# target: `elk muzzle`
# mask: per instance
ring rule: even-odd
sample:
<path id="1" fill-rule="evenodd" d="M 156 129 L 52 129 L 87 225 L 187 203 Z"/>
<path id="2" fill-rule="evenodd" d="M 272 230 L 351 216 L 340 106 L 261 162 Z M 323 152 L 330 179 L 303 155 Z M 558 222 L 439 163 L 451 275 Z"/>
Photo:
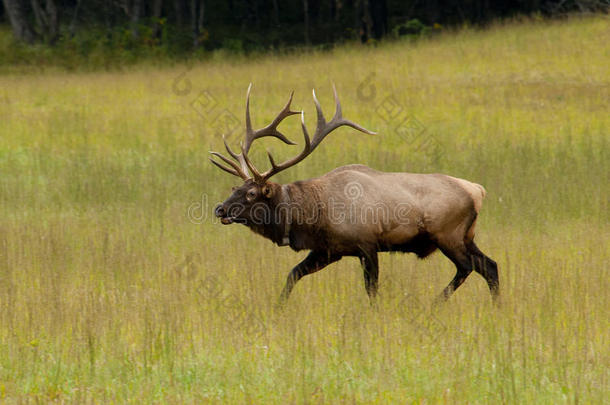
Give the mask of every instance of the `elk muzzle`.
<path id="1" fill-rule="evenodd" d="M 216 217 L 220 218 L 221 223 L 225 225 L 232 224 L 235 218 L 228 215 L 228 213 L 223 204 L 218 204 L 215 208 L 214 213 Z"/>

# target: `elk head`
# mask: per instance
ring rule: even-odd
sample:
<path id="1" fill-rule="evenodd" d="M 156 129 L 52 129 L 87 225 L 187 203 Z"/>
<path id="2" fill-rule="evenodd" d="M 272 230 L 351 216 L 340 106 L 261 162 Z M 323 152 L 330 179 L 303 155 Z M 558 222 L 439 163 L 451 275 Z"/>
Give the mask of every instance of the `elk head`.
<path id="1" fill-rule="evenodd" d="M 265 207 L 269 208 L 280 192 L 281 185 L 268 181 L 272 176 L 298 163 L 307 157 L 321 142 L 328 134 L 341 126 L 348 126 L 368 134 L 376 134 L 342 117 L 342 111 L 334 84 L 333 90 L 336 106 L 335 115 L 328 123 L 324 117 L 321 107 L 314 90 L 313 97 L 317 112 L 317 124 L 313 139 L 309 135 L 304 122 L 304 112 L 291 111 L 290 107 L 294 92 L 291 93 L 289 100 L 273 121 L 266 127 L 253 131 L 249 108 L 250 91 L 253 84 L 250 84 L 247 91 L 246 108 L 246 128 L 244 141 L 241 145 L 241 153 L 236 153 L 230 149 L 223 135 L 225 148 L 234 161 L 217 152 L 212 152 L 211 162 L 221 169 L 244 180 L 243 185 L 233 188 L 233 192 L 229 198 L 215 208 L 215 214 L 223 224 L 230 224 L 236 222 L 248 225 L 261 221 L 260 215 Z M 264 137 L 275 137 L 287 144 L 296 145 L 279 131 L 278 126 L 286 117 L 301 113 L 301 124 L 304 137 L 304 147 L 300 154 L 279 164 L 277 164 L 269 151 L 268 156 L 271 168 L 262 173 L 255 167 L 248 157 L 248 153 L 254 140 Z M 224 164 L 217 161 L 213 157 L 219 158 Z"/>

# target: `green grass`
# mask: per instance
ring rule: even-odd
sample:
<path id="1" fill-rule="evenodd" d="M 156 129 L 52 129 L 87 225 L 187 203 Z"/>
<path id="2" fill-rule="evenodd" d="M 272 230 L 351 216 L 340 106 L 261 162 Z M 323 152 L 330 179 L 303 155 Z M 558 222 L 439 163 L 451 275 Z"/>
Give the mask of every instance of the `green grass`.
<path id="1" fill-rule="evenodd" d="M 389 43 L 376 48 L 347 47 L 328 52 L 234 62 L 219 60 L 203 64 L 160 68 L 142 64 L 120 73 L 74 73 L 6 74 L 0 77 L 0 401 L 7 403 L 200 403 L 204 402 L 251 403 L 602 403 L 610 393 L 609 245 L 610 145 L 610 55 L 608 18 L 598 17 L 551 22 L 535 21 L 498 25 L 485 31 L 465 30 L 414 43 Z M 280 248 L 237 225 L 225 227 L 211 220 L 213 204 L 227 197 L 237 180 L 210 165 L 206 152 L 223 148 L 214 117 L 225 109 L 243 121 L 245 89 L 253 81 L 252 112 L 256 127 L 270 120 L 295 88 L 294 108 L 305 109 L 310 128 L 315 114 L 309 91 L 315 86 L 328 116 L 332 114 L 331 81 L 336 82 L 346 116 L 380 133 L 373 138 L 346 129 L 332 135 L 306 161 L 277 177 L 284 182 L 316 176 L 340 165 L 359 162 L 385 171 L 442 172 L 484 184 L 488 192 L 478 224 L 477 244 L 499 264 L 504 306 L 494 311 L 484 279 L 474 273 L 443 308 L 432 314 L 427 307 L 454 275 L 453 265 L 440 254 L 422 262 L 409 255 L 381 255 L 380 308 L 369 308 L 358 262 L 349 258 L 299 282 L 284 312 L 274 307 L 288 270 L 306 254 Z M 407 115 L 422 123 L 434 148 L 396 134 L 397 119 L 384 121 L 377 107 L 392 95 Z M 252 150 L 257 163 L 264 167 L 264 147 L 271 146 L 280 160 L 299 149 L 264 140 Z M 218 102 L 212 113 L 197 114 L 191 104 L 205 90 Z M 363 99 L 357 87 L 374 71 L 375 99 Z M 297 118 L 283 126 L 292 139 L 302 141 Z M 196 202 L 204 205 L 202 224 L 188 219 L 189 206 L 198 214 Z M 242 127 L 230 139 L 236 145 Z"/>

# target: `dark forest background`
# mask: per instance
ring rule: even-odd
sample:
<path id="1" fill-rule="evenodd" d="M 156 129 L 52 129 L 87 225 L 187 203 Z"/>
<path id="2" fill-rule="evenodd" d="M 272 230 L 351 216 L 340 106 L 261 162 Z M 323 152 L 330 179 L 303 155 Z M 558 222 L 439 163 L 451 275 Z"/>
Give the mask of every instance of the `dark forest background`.
<path id="1" fill-rule="evenodd" d="M 417 36 L 426 35 L 447 27 L 466 24 L 484 25 L 494 20 L 532 14 L 556 16 L 574 12 L 608 12 L 610 0 L 498 0 L 430 0 L 424 1 L 368 0 L 152 0 L 3 0 L 0 4 L 0 23 L 9 26 L 16 43 L 31 44 L 45 44 L 53 47 L 69 45 L 85 55 L 90 49 L 104 47 L 129 50 L 146 49 L 163 49 L 166 54 L 183 55 L 220 49 L 239 53 L 283 49 L 298 46 L 326 46 L 344 41 L 374 42 L 386 37 Z"/>

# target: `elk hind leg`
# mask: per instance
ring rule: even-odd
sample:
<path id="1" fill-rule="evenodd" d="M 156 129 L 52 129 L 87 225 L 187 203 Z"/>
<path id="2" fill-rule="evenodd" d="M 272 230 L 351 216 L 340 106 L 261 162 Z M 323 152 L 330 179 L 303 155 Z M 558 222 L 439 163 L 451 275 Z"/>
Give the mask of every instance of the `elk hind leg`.
<path id="1" fill-rule="evenodd" d="M 469 241 L 466 245 L 471 257 L 473 265 L 475 271 L 483 276 L 487 283 L 491 293 L 493 301 L 497 306 L 499 303 L 499 281 L 497 263 L 482 252 L 480 250 L 473 241 Z"/>
<path id="2" fill-rule="evenodd" d="M 470 257 L 465 247 L 463 246 L 451 248 L 439 246 L 444 255 L 448 257 L 453 262 L 456 267 L 456 273 L 453 279 L 445 288 L 435 301 L 438 304 L 447 301 L 454 291 L 461 286 L 472 271 L 472 267 Z"/>

